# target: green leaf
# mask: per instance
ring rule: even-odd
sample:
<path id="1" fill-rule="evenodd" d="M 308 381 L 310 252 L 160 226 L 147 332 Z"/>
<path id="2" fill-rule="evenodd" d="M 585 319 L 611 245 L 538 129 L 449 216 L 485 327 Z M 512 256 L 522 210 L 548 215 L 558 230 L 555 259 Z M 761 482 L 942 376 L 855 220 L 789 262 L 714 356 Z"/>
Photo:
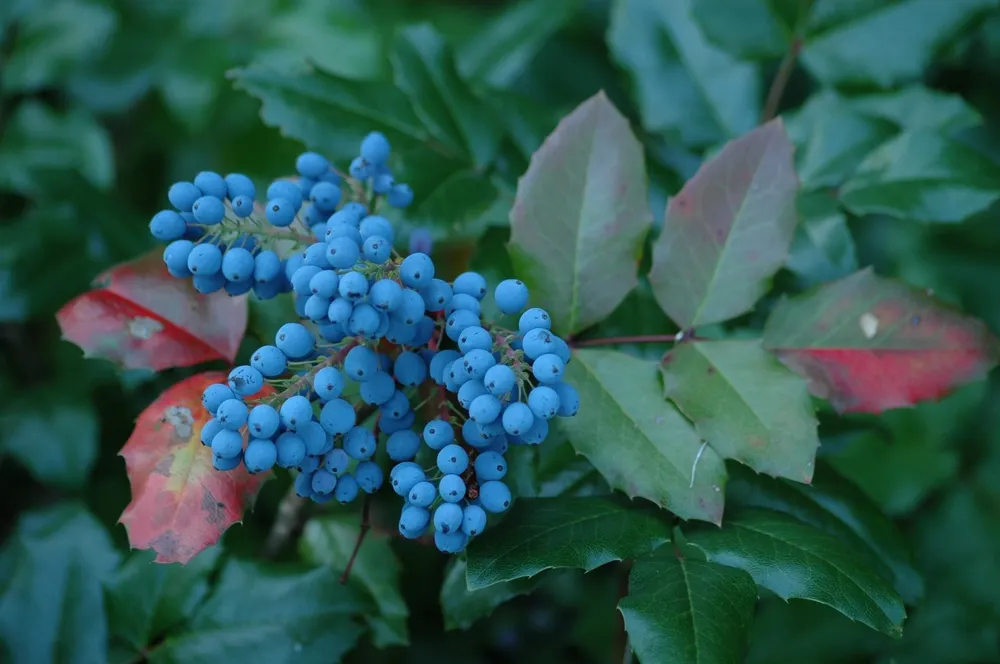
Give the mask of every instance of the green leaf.
<path id="1" fill-rule="evenodd" d="M 4 56 L 2 88 L 5 97 L 20 92 L 28 92 L 47 87 L 55 87 L 81 63 L 99 53 L 116 28 L 117 18 L 114 11 L 104 3 L 75 0 L 56 0 L 45 4 L 45 8 L 27 3 L 31 9 L 18 18 L 16 37 L 9 52 Z"/>
<path id="2" fill-rule="evenodd" d="M 928 222 L 959 222 L 987 208 L 1000 197 L 1000 166 L 974 149 L 938 134 L 926 131 L 914 131 L 901 134 L 872 152 L 858 167 L 853 175 L 840 190 L 840 202 L 854 214 L 886 214 L 897 218 Z"/>
<path id="3" fill-rule="evenodd" d="M 915 603 L 923 596 L 923 581 L 914 566 L 908 546 L 894 524 L 864 492 L 834 472 L 826 465 L 820 463 L 811 485 L 794 484 L 766 477 L 738 467 L 730 468 L 730 480 L 727 486 L 727 502 L 731 506 L 764 508 L 789 514 L 804 523 L 826 532 L 859 551 L 868 550 L 871 554 L 871 564 L 884 568 L 885 575 L 907 603 Z"/>
<path id="4" fill-rule="evenodd" d="M 531 287 L 533 305 L 545 308 L 552 318 L 553 330 L 567 336 L 595 324 L 611 313 L 637 283 L 637 265 L 641 247 L 652 221 L 647 202 L 645 170 L 642 149 L 625 119 L 603 93 L 596 94 L 563 119 L 533 158 L 526 174 L 520 179 L 511 219 L 511 238 L 508 246 L 517 276 Z"/>
<path id="5" fill-rule="evenodd" d="M 377 613 L 365 615 L 372 629 L 372 640 L 377 647 L 404 646 L 409 644 L 409 635 L 407 627 L 409 612 L 399 588 L 400 565 L 386 538 L 370 533 L 364 539 L 355 559 L 349 578 L 349 584 L 370 596 L 377 608 Z M 308 520 L 300 542 L 300 550 L 305 560 L 314 564 L 323 564 L 335 571 L 345 570 L 360 534 L 360 526 L 353 517 L 324 517 Z"/>
<path id="6" fill-rule="evenodd" d="M 808 483 L 812 478 L 819 441 L 817 433 L 818 423 L 805 381 L 783 366 L 773 355 L 762 349 L 758 339 L 682 343 L 665 355 L 660 365 L 664 384 L 664 395 L 673 400 L 699 433 L 722 457 L 736 460 L 762 473 Z"/>
<path id="7" fill-rule="evenodd" d="M 854 241 L 847 224 L 846 216 L 839 207 L 834 197 L 824 191 L 802 193 L 798 199 L 800 219 L 785 267 L 798 277 L 803 288 L 842 278 L 858 270 L 859 265 Z"/>
<path id="8" fill-rule="evenodd" d="M 617 351 L 581 349 L 574 352 L 573 359 L 567 366 L 566 379 L 578 389 L 582 403 L 588 404 L 575 417 L 557 420 L 557 427 L 566 433 L 577 452 L 586 456 L 613 488 L 620 489 L 630 496 L 645 498 L 685 519 L 698 519 L 720 524 L 722 517 L 726 476 L 724 462 L 713 449 L 704 444 L 692 426 L 673 405 L 663 400 L 657 362 L 638 359 Z"/>
<path id="9" fill-rule="evenodd" d="M 892 636 L 901 635 L 905 612 L 902 601 L 886 580 L 865 565 L 865 558 L 836 538 L 784 514 L 768 510 L 746 509 L 731 515 L 721 529 L 701 528 L 684 533 L 689 543 L 703 552 L 709 561 L 746 570 L 756 582 L 786 600 L 793 598 L 805 599 L 830 606 L 852 619 Z"/>
<path id="10" fill-rule="evenodd" d="M 897 125 L 890 121 L 854 110 L 850 104 L 832 93 L 826 94 L 821 93 L 812 96 L 798 113 L 789 119 L 787 124 L 788 134 L 792 141 L 801 148 L 797 155 L 798 174 L 804 188 L 838 187 L 848 178 L 871 151 L 899 131 Z"/>
<path id="11" fill-rule="evenodd" d="M 467 566 L 465 560 L 455 559 L 449 565 L 440 591 L 440 601 L 446 630 L 461 629 L 468 629 L 477 621 L 490 615 L 499 606 L 516 597 L 531 593 L 545 576 L 541 573 L 530 578 L 521 578 L 492 584 L 483 588 L 470 590 L 466 583 Z"/>
<path id="12" fill-rule="evenodd" d="M 579 7 L 579 0 L 522 0 L 506 5 L 501 13 L 491 18 L 482 29 L 474 31 L 457 48 L 459 69 L 465 78 L 478 80 L 499 87 L 509 86 L 523 72 L 549 39 L 574 17 Z"/>
<path id="13" fill-rule="evenodd" d="M 852 108 L 872 116 L 884 118 L 907 130 L 934 130 L 946 135 L 950 135 L 965 129 L 981 124 L 983 117 L 960 96 L 914 84 L 894 91 L 852 97 L 848 102 Z"/>
<path id="14" fill-rule="evenodd" d="M 753 580 L 746 572 L 712 563 L 681 558 L 664 547 L 652 555 L 637 560 L 629 576 L 629 594 L 619 602 L 619 609 L 623 615 L 631 646 L 641 661 L 668 664 L 683 664 L 707 662 L 713 664 L 741 664 L 757 598 L 757 589 Z"/>
<path id="15" fill-rule="evenodd" d="M 464 238 L 479 239 L 488 225 L 491 209 L 500 202 L 501 194 L 496 184 L 489 177 L 471 170 L 459 170 L 447 177 L 414 209 L 409 209 L 405 212 L 406 226 L 422 226 L 429 230 L 436 241 L 453 241 Z M 506 220 L 507 215 L 505 210 L 502 218 Z"/>
<path id="16" fill-rule="evenodd" d="M 95 412 L 90 404 L 71 401 L 42 403 L 40 408 L 34 401 L 21 404 L 21 408 L 13 409 L 0 416 L 0 451 L 15 458 L 30 471 L 33 476 L 44 483 L 67 488 L 80 487 L 85 483 L 97 458 L 99 426 Z"/>
<path id="17" fill-rule="evenodd" d="M 769 5 L 769 0 L 742 0 L 735 4 L 728 0 L 692 0 L 692 14 L 704 35 L 716 46 L 741 59 L 765 59 L 781 57 L 788 48 L 786 36 L 790 33 L 791 27 L 785 24 Z"/>
<path id="18" fill-rule="evenodd" d="M 496 155 L 503 132 L 483 103 L 473 95 L 456 71 L 454 58 L 449 47 L 430 24 L 421 24 L 402 29 L 395 40 L 392 56 L 395 84 L 407 93 L 417 114 L 434 137 L 455 150 L 460 150 L 476 166 L 481 168 L 493 161 Z"/>
<path id="19" fill-rule="evenodd" d="M 490 90 L 485 96 L 494 111 L 494 115 L 499 119 L 512 141 L 525 158 L 529 158 L 542 144 L 545 139 L 555 128 L 559 119 L 554 110 L 527 97 L 503 90 Z"/>
<path id="20" fill-rule="evenodd" d="M 329 664 L 337 662 L 351 649 L 365 629 L 353 620 L 353 616 L 366 608 L 366 604 L 355 598 L 349 589 L 340 584 L 334 571 L 327 567 L 304 571 L 232 560 L 226 566 L 214 591 L 192 619 L 190 629 L 169 637 L 147 655 L 151 664 L 205 664 L 226 661 L 257 661 Z"/>
<path id="21" fill-rule="evenodd" d="M 890 3 L 879 1 L 862 2 L 826 3 L 832 14 L 822 15 L 824 2 L 814 7 L 810 28 L 813 35 L 807 38 L 801 57 L 803 64 L 822 83 L 844 86 L 853 85 L 873 85 L 884 88 L 919 78 L 930 63 L 933 56 L 946 45 L 979 14 L 997 6 L 996 0 L 902 0 Z M 890 48 L 886 48 L 886 35 L 897 35 Z"/>
<path id="22" fill-rule="evenodd" d="M 680 327 L 685 328 L 726 321 L 748 311 L 767 290 L 770 277 L 783 265 L 792 240 L 797 219 L 795 200 L 798 183 L 792 161 L 793 149 L 779 118 L 728 143 L 718 155 L 702 166 L 669 203 L 663 230 L 653 247 L 653 263 L 649 279 L 660 306 Z"/>
<path id="23" fill-rule="evenodd" d="M 708 42 L 691 15 L 691 0 L 664 2 L 657 0 L 615 0 L 607 41 L 613 57 L 630 73 L 643 124 L 650 132 L 675 132 L 686 144 L 707 145 L 748 132 L 757 122 L 760 95 L 756 69 L 753 65 L 740 62 Z"/>
<path id="24" fill-rule="evenodd" d="M 40 102 L 27 101 L 19 105 L 0 139 L 0 190 L 7 189 L 24 194 L 37 194 L 44 188 L 40 178 L 44 171 L 64 169 L 81 173 L 96 187 L 107 188 L 111 186 L 115 177 L 114 152 L 109 134 L 90 113 L 81 108 L 72 108 L 65 113 L 56 112 Z"/>
<path id="25" fill-rule="evenodd" d="M 121 566 L 107 586 L 106 598 L 109 625 L 112 636 L 120 638 L 130 645 L 133 658 L 138 657 L 158 637 L 189 619 L 209 592 L 208 578 L 215 567 L 219 557 L 219 549 L 214 548 L 202 552 L 186 565 L 163 565 L 154 563 L 155 554 L 150 551 L 136 552 Z"/>
<path id="26" fill-rule="evenodd" d="M 501 522 L 473 540 L 469 545 L 467 557 L 467 585 L 471 591 L 497 583 L 530 577 L 550 568 L 576 568 L 589 571 L 607 563 L 648 553 L 670 539 L 670 524 L 657 510 L 632 505 L 627 501 L 611 497 L 596 496 L 575 498 L 538 498 L 517 500 Z"/>
<path id="27" fill-rule="evenodd" d="M 63 664 L 87 664 L 106 661 L 108 635 L 101 582 L 117 567 L 118 558 L 107 532 L 81 504 L 63 503 L 46 509 L 23 513 L 0 553 L 0 637 L 5 646 L 9 664 L 34 664 L 44 662 Z"/>

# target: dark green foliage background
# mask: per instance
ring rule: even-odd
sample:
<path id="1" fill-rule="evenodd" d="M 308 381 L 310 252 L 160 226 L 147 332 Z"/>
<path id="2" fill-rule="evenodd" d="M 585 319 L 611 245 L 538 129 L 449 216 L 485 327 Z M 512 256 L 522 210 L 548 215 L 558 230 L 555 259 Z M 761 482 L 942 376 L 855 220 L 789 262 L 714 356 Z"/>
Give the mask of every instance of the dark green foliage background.
<path id="1" fill-rule="evenodd" d="M 653 215 L 661 224 L 666 200 L 697 167 L 703 151 L 725 138 L 713 122 L 677 121 L 707 109 L 690 110 L 657 76 L 633 81 L 609 51 L 608 40 L 629 40 L 630 33 L 608 35 L 612 1 L 534 0 L 513 11 L 503 2 L 285 1 L 7 0 L 0 9 L 0 535 L 7 542 L 0 558 L 0 596 L 18 597 L 15 579 L 46 571 L 19 567 L 15 524 L 42 519 L 48 560 L 73 560 L 70 602 L 84 617 L 92 605 L 108 613 L 115 661 L 138 661 L 123 644 L 134 634 L 154 637 L 191 618 L 224 623 L 240 605 L 292 585 L 271 574 L 261 590 L 250 568 L 232 566 L 220 580 L 207 560 L 187 570 L 120 572 L 107 536 L 124 560 L 129 546 L 117 519 L 130 495 L 119 450 L 144 406 L 191 370 L 121 373 L 105 362 L 83 360 L 79 349 L 60 341 L 53 314 L 101 270 L 151 248 L 147 218 L 163 205 L 168 184 L 204 169 L 245 172 L 261 181 L 288 173 L 301 145 L 260 122 L 260 104 L 226 78 L 229 70 L 255 62 L 284 64 L 310 60 L 329 72 L 373 86 L 392 86 L 394 35 L 401 26 L 427 20 L 453 45 L 459 70 L 487 94 L 509 136 L 494 173 L 509 195 L 532 150 L 559 117 L 602 88 L 629 118 L 646 146 Z M 876 417 L 823 418 L 823 456 L 864 488 L 897 521 L 914 550 L 927 593 L 910 611 L 902 640 L 892 641 L 822 606 L 763 597 L 752 629 L 749 662 L 977 663 L 1000 660 L 1000 392 L 995 375 L 987 384 L 971 385 L 944 401 Z M 412 647 L 377 650 L 365 638 L 347 662 L 596 662 L 622 656 L 617 584 L 613 568 L 546 575 L 536 593 L 509 601 L 469 631 L 445 631 L 438 598 L 446 560 L 429 549 L 393 541 L 402 565 L 402 592 L 409 607 Z M 961 223 L 932 225 L 874 215 L 848 218 L 857 259 L 846 236 L 816 252 L 797 251 L 796 271 L 782 271 L 777 289 L 794 289 L 868 265 L 929 289 L 1000 330 L 1000 215 L 996 206 Z M 986 121 L 956 136 L 996 163 L 1000 158 L 1000 11 L 974 13 L 954 39 L 917 51 L 927 60 L 926 85 L 962 95 Z M 730 10 L 743 0 L 697 2 L 707 32 L 748 56 L 766 54 L 755 96 L 716 82 L 715 101 L 726 109 L 724 121 L 751 128 L 782 53 Z M 0 631 L 21 630 L 60 662 L 85 662 L 93 638 L 82 616 L 39 615 L 29 624 L 3 623 Z M 260 550 L 288 479 L 267 482 L 254 512 L 223 538 L 224 555 L 250 560 Z M 862 33 L 838 46 L 853 62 L 904 57 L 923 16 L 914 10 L 881 36 Z M 669 323 L 636 292 L 602 328 L 604 335 L 673 332 Z M 492 224 L 491 214 L 467 219 L 478 198 L 464 189 L 424 209 L 438 223 Z M 632 51 L 662 71 L 686 66 L 663 36 L 633 40 Z M 314 602 L 331 627 L 352 635 L 349 615 L 305 591 L 268 606 L 285 616 L 300 602 Z M 128 623 L 129 611 L 163 584 L 180 583 L 190 594 L 161 597 L 155 621 L 141 628 Z M 504 227 L 490 228 L 473 261 L 488 270 L 506 264 Z M 823 137 L 826 145 L 857 146 L 846 162 L 856 164 L 874 144 L 847 125 Z M 811 97 L 817 83 L 800 67 L 793 74 L 781 108 L 792 110 Z M 268 336 L 280 312 L 271 307 L 253 310 L 247 347 Z M 468 243 L 438 244 L 445 261 L 467 254 Z M 213 661 L 246 661 L 247 652 L 222 649 Z M 849 92 L 868 91 L 851 72 L 841 74 Z M 61 625 L 62 648 L 49 650 L 52 625 Z M 746 2 L 786 11 L 795 0 Z M 248 625 L 268 623 L 259 610 L 246 615 Z M 759 327 L 763 314 L 750 314 L 740 322 Z M 4 622 L 19 612 L 0 604 Z M 291 547 L 283 555 L 290 564 L 300 555 Z M 208 607 L 194 608 L 214 586 Z M 342 126 L 360 138 L 366 127 Z M 654 357 L 660 348 L 630 348 Z M 88 522 L 88 510 L 107 533 Z"/>

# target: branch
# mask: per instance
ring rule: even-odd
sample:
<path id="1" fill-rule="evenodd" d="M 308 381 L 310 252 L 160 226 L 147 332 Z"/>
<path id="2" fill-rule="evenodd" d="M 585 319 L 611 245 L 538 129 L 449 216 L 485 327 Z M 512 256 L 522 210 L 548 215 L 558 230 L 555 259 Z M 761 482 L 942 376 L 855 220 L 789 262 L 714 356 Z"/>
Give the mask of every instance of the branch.
<path id="1" fill-rule="evenodd" d="M 795 36 L 790 44 L 788 49 L 771 84 L 761 116 L 760 123 L 764 124 L 776 116 L 784 91 L 797 62 L 803 43 L 801 36 Z"/>
<path id="2" fill-rule="evenodd" d="M 346 567 L 340 579 L 340 584 L 346 584 L 355 561 L 364 539 L 371 527 L 370 522 L 370 514 L 371 494 L 366 494 L 364 498 L 360 531 L 353 550 L 349 559 Z"/>
<path id="3" fill-rule="evenodd" d="M 296 532 L 300 531 L 308 517 L 308 510 L 309 500 L 298 497 L 294 482 L 281 500 L 278 507 L 277 514 L 264 546 L 263 557 L 269 559 L 276 557 Z"/>
<path id="4" fill-rule="evenodd" d="M 597 346 L 632 343 L 677 343 L 692 339 L 699 339 L 695 336 L 693 328 L 673 334 L 663 335 L 648 335 L 624 336 L 579 340 L 570 340 L 569 345 L 575 348 L 593 346 Z"/>

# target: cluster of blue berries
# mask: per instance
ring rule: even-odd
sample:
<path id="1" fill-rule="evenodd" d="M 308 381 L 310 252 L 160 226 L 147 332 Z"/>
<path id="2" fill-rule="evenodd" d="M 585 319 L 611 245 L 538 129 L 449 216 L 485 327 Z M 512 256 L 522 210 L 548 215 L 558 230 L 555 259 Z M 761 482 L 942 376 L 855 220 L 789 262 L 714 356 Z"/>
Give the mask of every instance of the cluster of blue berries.
<path id="1" fill-rule="evenodd" d="M 203 404 L 212 417 L 200 433 L 202 442 L 211 448 L 215 469 L 226 472 L 242 465 L 252 474 L 278 467 L 296 470 L 295 489 L 299 496 L 318 502 L 351 502 L 361 493 L 379 491 L 385 478 L 375 454 L 381 448 L 393 465 L 388 477 L 393 490 L 405 500 L 398 523 L 401 536 L 418 539 L 433 529 L 433 541 L 442 552 L 458 552 L 487 526 L 488 515 L 504 513 L 514 498 L 505 482 L 507 446 L 542 443 L 552 417 L 576 415 L 579 395 L 562 377 L 571 356 L 568 344 L 551 331 L 551 319 L 542 308 L 528 308 L 529 294 L 524 283 L 510 278 L 494 288 L 496 306 L 504 316 L 518 316 L 516 331 L 482 319 L 482 302 L 489 290 L 484 276 L 469 271 L 450 281 L 439 278 L 430 255 L 431 237 L 421 230 L 411 234 L 409 255 L 402 257 L 394 250 L 395 232 L 389 220 L 375 213 L 379 201 L 402 207 L 413 201 L 409 187 L 395 184 L 387 167 L 389 144 L 381 134 L 370 134 L 350 168 L 348 201 L 321 184 L 333 184 L 329 163 L 314 153 L 303 154 L 296 163 L 312 206 L 305 213 L 315 241 L 279 263 L 281 290 L 293 291 L 299 321 L 284 324 L 272 344 L 256 349 L 248 364 L 234 368 L 225 383 L 210 385 L 203 394 Z M 267 218 L 273 225 L 291 224 L 285 209 L 298 210 L 305 198 L 290 201 L 288 191 L 268 191 Z M 241 194 L 226 190 L 233 210 Z M 311 217 L 318 205 L 326 217 Z M 251 229 L 249 239 L 262 241 Z"/>
<path id="2" fill-rule="evenodd" d="M 148 227 L 154 238 L 167 244 L 163 257 L 170 275 L 181 278 L 192 277 L 195 289 L 204 294 L 222 290 L 234 296 L 253 291 L 259 299 L 268 299 L 291 289 L 291 277 L 294 271 L 279 255 L 281 243 L 313 237 L 325 239 L 329 220 L 341 221 L 346 217 L 366 217 L 368 211 L 360 201 L 347 202 L 339 211 L 344 195 L 341 178 L 325 157 L 314 152 L 305 152 L 296 159 L 297 179 L 272 181 L 259 208 L 256 199 L 256 187 L 247 175 L 233 173 L 225 176 L 209 171 L 200 172 L 192 181 L 177 182 L 169 188 L 168 199 L 174 209 L 161 210 L 152 219 Z M 402 208 L 412 203 L 413 195 L 408 185 L 395 183 L 388 165 L 389 143 L 381 133 L 373 132 L 362 141 L 361 154 L 351 165 L 351 192 L 363 197 L 367 193 L 383 197 L 390 206 Z M 303 235 L 296 233 L 296 226 L 302 229 Z"/>

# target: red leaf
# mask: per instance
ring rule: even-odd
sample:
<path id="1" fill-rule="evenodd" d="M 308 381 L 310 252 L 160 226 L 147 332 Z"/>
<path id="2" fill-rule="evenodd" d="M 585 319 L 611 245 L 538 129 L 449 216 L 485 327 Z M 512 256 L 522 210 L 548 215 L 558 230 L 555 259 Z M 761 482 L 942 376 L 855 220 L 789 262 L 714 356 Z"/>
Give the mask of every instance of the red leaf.
<path id="1" fill-rule="evenodd" d="M 94 283 L 100 287 L 79 296 L 62 307 L 56 316 L 64 338 L 80 346 L 88 357 L 101 357 L 117 363 L 126 369 L 147 368 L 158 371 L 169 368 L 189 366 L 217 359 L 233 362 L 245 332 L 248 314 L 247 297 L 230 297 L 222 291 L 207 295 L 196 293 L 190 279 L 180 279 L 169 275 L 162 261 L 162 250 L 155 250 L 135 260 L 118 265 L 99 276 Z"/>
<path id="2" fill-rule="evenodd" d="M 764 331 L 764 342 L 787 366 L 809 380 L 811 393 L 830 402 L 840 412 L 879 412 L 890 409 L 911 406 L 920 401 L 940 398 L 957 386 L 983 377 L 997 362 L 998 342 L 982 322 L 957 312 L 923 292 L 902 283 L 877 276 L 869 268 L 841 280 L 823 286 L 797 298 L 782 301 L 771 314 Z"/>
<path id="3" fill-rule="evenodd" d="M 126 527 L 132 548 L 156 550 L 156 562 L 187 562 L 200 551 L 216 543 L 228 526 L 240 521 L 245 508 L 250 506 L 266 474 L 250 475 L 242 465 L 234 471 L 221 472 L 213 469 L 211 450 L 200 442 L 201 428 L 211 418 L 201 404 L 202 391 L 210 384 L 226 381 L 225 373 L 207 372 L 190 377 L 168 389 L 139 416 L 134 431 L 119 454 L 124 457 L 132 492 L 132 500 L 119 519 Z"/>

